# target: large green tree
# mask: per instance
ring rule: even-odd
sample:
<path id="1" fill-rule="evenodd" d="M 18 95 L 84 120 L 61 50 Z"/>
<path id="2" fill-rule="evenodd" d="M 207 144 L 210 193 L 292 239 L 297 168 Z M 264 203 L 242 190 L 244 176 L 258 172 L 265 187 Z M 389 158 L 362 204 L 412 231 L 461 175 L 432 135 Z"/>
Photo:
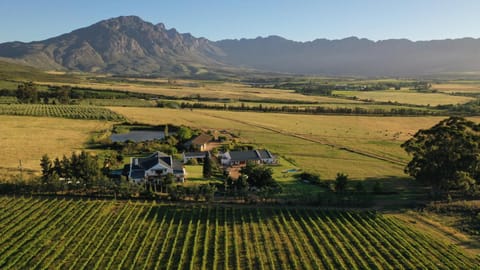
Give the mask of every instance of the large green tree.
<path id="1" fill-rule="evenodd" d="M 459 117 L 452 117 L 443 120 L 431 128 L 419 131 L 410 139 L 401 145 L 412 156 L 412 160 L 406 166 L 405 171 L 419 181 L 431 187 L 434 194 L 447 193 L 452 189 L 462 189 L 468 192 L 474 192 L 479 181 L 480 177 L 480 126 L 473 122 Z"/>
<path id="2" fill-rule="evenodd" d="M 259 165 L 252 162 L 248 162 L 246 166 L 241 169 L 240 172 L 244 177 L 245 175 L 249 186 L 253 187 L 260 188 L 268 186 L 274 186 L 277 184 L 273 178 L 273 172 L 271 168 Z"/>
<path id="3" fill-rule="evenodd" d="M 16 96 L 19 102 L 24 103 L 37 103 L 38 101 L 38 91 L 36 87 L 36 85 L 31 82 L 27 82 L 21 84 L 17 86 Z"/>

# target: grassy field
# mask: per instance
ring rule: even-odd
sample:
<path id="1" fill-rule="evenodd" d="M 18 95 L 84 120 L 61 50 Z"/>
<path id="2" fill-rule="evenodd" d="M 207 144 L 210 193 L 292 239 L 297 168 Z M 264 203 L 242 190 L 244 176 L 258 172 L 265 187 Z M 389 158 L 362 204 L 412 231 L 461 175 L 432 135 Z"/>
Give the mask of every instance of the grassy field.
<path id="1" fill-rule="evenodd" d="M 104 90 L 118 90 L 159 95 L 182 98 L 183 97 L 202 97 L 207 98 L 240 100 L 238 99 L 249 100 L 274 100 L 303 102 L 342 103 L 358 103 L 358 101 L 348 100 L 331 97 L 317 96 L 307 96 L 296 93 L 292 90 L 283 90 L 264 88 L 256 88 L 241 84 L 221 82 L 205 84 L 201 82 L 194 81 L 190 84 L 187 83 L 179 85 L 166 85 L 162 83 L 145 85 L 132 82 L 118 83 L 108 83 L 88 82 L 77 84 L 68 84 L 73 87 L 90 88 Z M 56 85 L 60 86 L 64 83 L 40 82 L 40 84 Z"/>
<path id="2" fill-rule="evenodd" d="M 251 102 L 245 102 L 233 101 L 225 102 L 205 101 L 197 102 L 199 101 L 183 100 L 167 100 L 165 101 L 170 102 L 192 104 L 196 104 L 200 103 L 209 106 L 232 106 L 239 107 L 243 105 L 247 107 L 257 107 L 261 104 L 263 108 L 280 108 L 284 107 L 291 108 L 297 108 L 301 110 L 307 108 L 323 107 L 326 108 L 346 108 L 350 109 L 361 108 L 366 110 L 373 111 L 377 109 L 388 111 L 395 109 L 413 109 L 409 106 L 382 104 L 374 104 L 367 102 L 359 102 L 361 101 L 352 102 L 352 100 L 344 99 L 336 101 L 335 103 L 326 102 L 313 103 L 301 103 L 295 104 L 277 103 L 273 102 L 273 103 L 263 101 Z M 414 107 L 415 110 L 433 110 L 429 108 L 425 107 Z M 119 106 L 124 104 L 117 105 L 113 104 L 109 106 Z"/>
<path id="3" fill-rule="evenodd" d="M 230 112 L 206 110 L 181 110 L 150 108 L 133 108 L 111 107 L 111 109 L 128 117 L 131 121 L 135 121 L 153 124 L 175 123 L 205 129 L 227 130 L 238 135 L 245 141 L 267 148 L 291 161 L 303 169 L 321 174 L 323 179 L 331 179 L 339 172 L 346 172 L 354 179 L 377 178 L 394 176 L 403 178 L 403 165 L 408 161 L 408 157 L 400 147 L 401 143 L 407 139 L 419 129 L 432 126 L 443 118 L 436 117 L 381 117 L 335 116 L 296 115 L 288 114 L 241 112 Z"/>
<path id="4" fill-rule="evenodd" d="M 0 197 L 0 225 L 2 232 L 0 243 L 0 268 L 7 269 L 162 269 L 472 269 L 480 263 L 442 238 L 434 238 L 395 218 L 369 212 L 322 210 L 307 208 L 235 207 L 167 206 L 154 203 L 20 198 Z"/>
<path id="5" fill-rule="evenodd" d="M 51 157 L 60 157 L 64 154 L 70 155 L 72 151 L 83 149 L 88 140 L 94 132 L 111 128 L 111 122 L 87 120 L 73 120 L 57 118 L 17 116 L 0 116 L 0 140 L 2 143 L 2 153 L 0 156 L 0 174 L 5 174 L 10 175 L 19 173 L 19 160 L 21 160 L 26 173 L 31 170 L 39 172 L 40 166 L 40 159 L 43 154 L 47 154 Z"/>
<path id="6" fill-rule="evenodd" d="M 476 81 L 470 81 L 464 82 L 459 81 L 455 82 L 451 82 L 439 84 L 432 84 L 432 89 L 436 89 L 440 92 L 449 93 L 479 93 L 480 91 L 480 82 Z"/>
<path id="7" fill-rule="evenodd" d="M 361 100 L 367 100 L 383 102 L 396 102 L 404 104 L 423 105 L 428 105 L 432 106 L 450 104 L 463 104 L 474 99 L 469 97 L 453 96 L 441 93 L 422 93 L 406 90 L 397 91 L 395 90 L 388 90 L 386 91 L 334 91 L 333 93 L 336 95 L 348 97 L 356 97 Z"/>
<path id="8" fill-rule="evenodd" d="M 133 98 L 126 98 L 124 99 L 84 99 L 80 101 L 81 106 L 82 105 L 99 106 L 118 106 L 139 107 L 153 107 L 157 106 L 155 101 Z"/>

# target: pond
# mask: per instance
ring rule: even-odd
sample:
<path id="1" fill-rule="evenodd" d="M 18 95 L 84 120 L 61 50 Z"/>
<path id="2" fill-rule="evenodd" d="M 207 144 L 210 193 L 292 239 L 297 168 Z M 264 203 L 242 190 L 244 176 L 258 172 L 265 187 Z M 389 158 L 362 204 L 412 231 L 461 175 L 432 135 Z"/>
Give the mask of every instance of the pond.
<path id="1" fill-rule="evenodd" d="M 140 130 L 139 130 L 132 130 L 127 133 L 115 134 L 111 134 L 110 138 L 112 142 L 123 142 L 127 140 L 130 140 L 136 142 L 146 141 L 151 140 L 158 139 L 162 139 L 165 137 L 163 131 Z"/>

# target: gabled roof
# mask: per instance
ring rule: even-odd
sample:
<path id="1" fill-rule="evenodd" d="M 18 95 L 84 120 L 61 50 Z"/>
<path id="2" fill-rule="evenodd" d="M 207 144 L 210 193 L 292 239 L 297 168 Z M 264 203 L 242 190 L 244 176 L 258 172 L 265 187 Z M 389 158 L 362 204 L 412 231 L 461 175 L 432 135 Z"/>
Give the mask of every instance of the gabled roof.
<path id="1" fill-rule="evenodd" d="M 184 172 L 182 162 L 174 161 L 171 156 L 165 154 L 161 152 L 156 152 L 151 155 L 146 157 L 140 158 L 132 158 L 131 167 L 130 174 L 129 172 L 129 177 L 133 179 L 143 179 L 145 176 L 145 172 L 158 165 L 166 168 L 173 169 L 174 173 L 180 174 Z"/>
<path id="2" fill-rule="evenodd" d="M 255 160 L 259 160 L 259 158 L 257 154 L 254 150 L 249 150 L 251 151 L 233 151 L 229 152 L 231 159 L 231 161 L 240 161 Z"/>
<path id="3" fill-rule="evenodd" d="M 190 144 L 193 145 L 202 145 L 206 143 L 207 143 L 212 140 L 212 136 L 208 135 L 209 134 L 202 133 L 190 141 Z"/>
<path id="4" fill-rule="evenodd" d="M 171 168 L 172 166 L 172 157 L 161 152 L 156 152 L 151 155 L 147 157 L 141 158 L 133 158 L 132 161 L 132 171 L 129 176 L 134 178 L 133 176 L 133 172 L 136 172 L 136 174 L 140 175 L 140 171 L 144 171 L 143 172 L 142 178 L 144 174 L 145 176 L 145 171 L 146 171 L 154 167 L 158 164 L 159 164 L 166 168 Z"/>
<path id="5" fill-rule="evenodd" d="M 262 150 L 237 151 L 233 151 L 229 152 L 231 159 L 231 161 L 235 162 L 236 161 L 252 161 L 265 159 L 269 159 L 273 158 L 273 157 L 269 151 L 265 149 L 261 149 Z"/>
<path id="6" fill-rule="evenodd" d="M 133 170 L 138 169 L 142 169 L 146 171 L 147 170 L 157 165 L 158 164 L 160 164 L 165 167 L 170 168 L 171 168 L 172 164 L 172 160 L 171 156 L 164 154 L 166 153 L 159 152 L 155 152 L 155 153 L 147 157 L 141 158 L 133 158 L 132 161 L 132 168 Z"/>
<path id="7" fill-rule="evenodd" d="M 260 158 L 263 159 L 269 159 L 273 158 L 272 154 L 267 150 L 265 149 L 259 149 L 261 150 L 256 150 L 258 153 Z"/>

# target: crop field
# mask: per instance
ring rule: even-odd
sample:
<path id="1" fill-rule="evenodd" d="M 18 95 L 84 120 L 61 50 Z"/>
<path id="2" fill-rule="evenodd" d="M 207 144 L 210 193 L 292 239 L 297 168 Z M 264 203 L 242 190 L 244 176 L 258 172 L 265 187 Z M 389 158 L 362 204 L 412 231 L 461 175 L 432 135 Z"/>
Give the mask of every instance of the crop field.
<path id="1" fill-rule="evenodd" d="M 182 98 L 183 97 L 199 97 L 220 99 L 245 100 L 273 100 L 303 102 L 342 103 L 360 103 L 357 101 L 351 100 L 347 100 L 339 98 L 320 96 L 307 96 L 297 93 L 292 90 L 284 90 L 265 88 L 256 88 L 241 84 L 231 83 L 204 83 L 200 82 L 195 82 L 176 85 L 166 85 L 163 83 L 157 85 L 153 84 L 146 85 L 142 84 L 125 82 L 127 83 L 93 83 L 95 82 L 76 84 L 69 84 L 73 87 L 89 88 L 101 90 L 117 90 L 151 94 Z M 62 86 L 62 83 L 41 83 L 44 85 L 55 85 Z"/>
<path id="2" fill-rule="evenodd" d="M 480 91 L 480 82 L 476 81 L 471 81 L 473 82 L 456 82 L 437 84 L 432 84 L 432 89 L 436 89 L 440 92 L 449 93 L 479 93 Z"/>
<path id="3" fill-rule="evenodd" d="M 94 132 L 109 129 L 113 123 L 104 121 L 63 119 L 59 118 L 39 117 L 17 116 L 10 116 L 0 115 L 0 140 L 2 148 L 0 158 L 0 175 L 5 175 L 20 174 L 19 163 L 21 159 L 24 172 L 33 171 L 39 171 L 40 167 L 40 159 L 42 155 L 47 154 L 51 157 L 60 157 L 65 154 L 68 155 L 73 151 L 79 150 L 83 149 L 88 140 Z"/>
<path id="4" fill-rule="evenodd" d="M 0 115 L 9 115 L 32 116 L 37 116 L 56 117 L 76 119 L 104 120 L 113 121 L 124 121 L 123 117 L 105 108 L 92 106 L 68 105 L 55 105 L 33 104 L 0 104 Z"/>
<path id="5" fill-rule="evenodd" d="M 403 91 L 389 90 L 387 91 L 334 91 L 333 93 L 337 95 L 349 97 L 356 97 L 361 100 L 367 100 L 383 102 L 397 102 L 403 104 L 424 105 L 428 105 L 432 106 L 450 104 L 460 104 L 468 102 L 474 100 L 473 98 L 460 96 L 453 96 L 442 93 L 422 93 L 410 91 Z"/>
<path id="6" fill-rule="evenodd" d="M 155 124 L 175 123 L 205 129 L 227 130 L 237 135 L 246 142 L 254 143 L 290 160 L 304 170 L 320 173 L 323 179 L 333 179 L 337 172 L 345 172 L 355 179 L 363 179 L 368 177 L 379 178 L 387 176 L 404 176 L 403 169 L 409 158 L 399 146 L 421 128 L 429 128 L 443 118 L 437 117 L 385 117 L 300 115 L 292 114 L 214 111 L 210 110 L 179 110 L 152 108 L 134 108 L 110 107 L 114 111 L 127 116 L 132 121 Z"/>
<path id="7" fill-rule="evenodd" d="M 18 101 L 16 97 L 4 96 L 0 96 L 0 104 L 13 104 L 18 103 Z"/>
<path id="8" fill-rule="evenodd" d="M 207 207 L 164 206 L 154 203 L 21 198 L 0 197 L 0 207 L 2 237 L 0 241 L 0 268 L 6 269 L 233 269 L 473 269 L 479 262 L 446 242 L 415 230 L 398 219 L 369 212 L 322 210 L 310 208 Z"/>
<path id="9" fill-rule="evenodd" d="M 345 99 L 343 100 L 339 100 L 334 103 L 325 102 L 317 103 L 295 103 L 295 104 L 268 102 L 263 101 L 251 102 L 243 102 L 237 101 L 223 102 L 205 101 L 197 102 L 199 101 L 183 100 L 167 100 L 169 101 L 178 103 L 195 104 L 199 103 L 203 105 L 212 106 L 230 106 L 239 107 L 243 105 L 251 107 L 257 107 L 261 104 L 263 108 L 281 108 L 283 107 L 291 109 L 294 108 L 298 108 L 300 111 L 309 108 L 322 107 L 332 109 L 340 108 L 351 109 L 359 108 L 364 109 L 368 111 L 372 111 L 379 110 L 390 111 L 393 109 L 402 109 L 409 110 L 413 109 L 423 111 L 428 110 L 435 111 L 431 109 L 426 107 L 417 107 L 413 108 L 409 106 L 382 104 L 374 104 L 367 102 L 351 102 L 352 100 Z M 121 106 L 124 104 L 113 104 L 112 106 Z"/>
<path id="10" fill-rule="evenodd" d="M 147 100 L 134 98 L 128 98 L 124 99 L 85 99 L 81 100 L 80 104 L 82 105 L 99 106 L 118 106 L 139 107 L 152 107 L 156 106 L 156 102 L 154 101 Z"/>

